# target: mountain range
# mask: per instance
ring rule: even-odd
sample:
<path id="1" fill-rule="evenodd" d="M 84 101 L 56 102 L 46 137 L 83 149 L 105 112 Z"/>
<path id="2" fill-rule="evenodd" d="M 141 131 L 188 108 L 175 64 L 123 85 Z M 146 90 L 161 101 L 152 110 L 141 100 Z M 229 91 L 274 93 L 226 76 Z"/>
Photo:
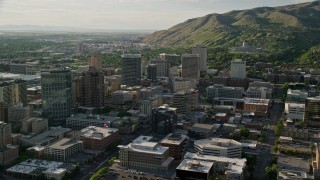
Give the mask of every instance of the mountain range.
<path id="1" fill-rule="evenodd" d="M 158 31 L 146 37 L 142 40 L 146 43 L 174 47 L 189 47 L 194 45 L 200 43 L 210 47 L 226 47 L 230 48 L 240 46 L 244 40 L 251 45 L 265 50 L 270 52 L 277 51 L 283 51 L 290 48 L 299 51 L 300 54 L 307 52 L 311 48 L 320 44 L 320 1 L 315 1 L 311 2 L 277 7 L 260 7 L 252 9 L 231 11 L 223 14 L 210 14 L 203 17 L 190 19 L 182 23 L 176 25 L 166 30 Z"/>

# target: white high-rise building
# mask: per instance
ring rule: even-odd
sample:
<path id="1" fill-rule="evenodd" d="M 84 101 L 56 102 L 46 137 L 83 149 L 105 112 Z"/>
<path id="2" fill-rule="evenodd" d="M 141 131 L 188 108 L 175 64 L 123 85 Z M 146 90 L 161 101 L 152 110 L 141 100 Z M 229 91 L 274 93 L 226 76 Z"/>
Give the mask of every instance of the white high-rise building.
<path id="1" fill-rule="evenodd" d="M 196 46 L 192 48 L 192 54 L 198 54 L 200 57 L 200 71 L 203 71 L 207 69 L 207 49 L 204 45 L 200 44 L 197 44 Z"/>
<path id="2" fill-rule="evenodd" d="M 245 79 L 246 77 L 246 61 L 242 61 L 241 59 L 237 59 L 231 62 L 231 70 L 230 77 L 232 78 L 236 78 Z"/>

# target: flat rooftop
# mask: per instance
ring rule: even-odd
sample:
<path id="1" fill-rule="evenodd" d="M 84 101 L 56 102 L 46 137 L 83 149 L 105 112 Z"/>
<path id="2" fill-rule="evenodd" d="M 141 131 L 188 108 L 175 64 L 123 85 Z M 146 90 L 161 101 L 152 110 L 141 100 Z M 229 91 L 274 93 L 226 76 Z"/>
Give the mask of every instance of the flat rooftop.
<path id="1" fill-rule="evenodd" d="M 160 143 L 169 144 L 173 144 L 177 145 L 181 144 L 184 140 L 188 138 L 186 135 L 174 134 L 170 133 L 172 134 L 168 134 L 163 140 L 162 139 Z"/>
<path id="2" fill-rule="evenodd" d="M 308 177 L 307 173 L 303 171 L 298 171 L 288 170 L 282 169 L 284 170 L 279 170 L 278 175 L 278 179 L 307 179 Z"/>
<path id="3" fill-rule="evenodd" d="M 307 98 L 308 94 L 309 93 L 300 90 L 296 90 L 288 89 L 287 94 L 290 95 L 302 96 L 306 96 Z"/>
<path id="4" fill-rule="evenodd" d="M 139 136 L 138 138 L 134 139 L 132 143 L 137 143 L 148 142 L 152 140 L 154 138 L 151 136 Z"/>
<path id="5" fill-rule="evenodd" d="M 214 125 L 210 124 L 203 124 L 197 123 L 193 125 L 192 128 L 192 129 L 196 128 L 201 129 L 212 130 L 210 129 L 214 128 Z"/>
<path id="6" fill-rule="evenodd" d="M 214 164 L 213 162 L 212 162 L 197 160 L 184 159 L 176 169 L 178 170 L 189 171 L 205 173 L 209 173 L 210 170 Z"/>
<path id="7" fill-rule="evenodd" d="M 187 152 L 184 157 L 184 159 L 196 160 L 213 162 L 228 163 L 229 165 L 227 168 L 227 170 L 237 174 L 241 174 L 246 166 L 246 159 L 233 158 L 221 157 L 217 156 L 201 155 L 194 153 Z"/>
<path id="8" fill-rule="evenodd" d="M 20 74 L 4 73 L 0 73 L 0 79 L 10 79 L 14 80 L 17 79 L 21 79 L 27 81 L 39 79 L 41 79 L 41 76 L 39 75 L 30 75 Z"/>
<path id="9" fill-rule="evenodd" d="M 217 138 L 210 138 L 212 139 L 208 139 L 198 140 L 194 141 L 194 145 L 196 145 L 205 148 L 211 148 L 222 149 L 229 148 L 237 146 L 241 147 L 241 143 L 237 141 L 231 139 Z"/>
<path id="10" fill-rule="evenodd" d="M 299 103 L 288 103 L 288 108 L 299 108 L 304 109 L 305 108 L 305 104 Z"/>
<path id="11" fill-rule="evenodd" d="M 90 138 L 95 139 L 101 139 L 109 136 L 114 133 L 119 131 L 118 129 L 114 128 L 105 128 L 93 126 L 90 126 L 81 130 L 82 137 Z"/>
<path id="12" fill-rule="evenodd" d="M 140 136 L 134 140 L 133 141 L 133 142 L 125 146 L 123 145 L 117 146 L 120 148 L 126 148 L 132 150 L 130 151 L 142 152 L 140 153 L 158 154 L 162 154 L 166 152 L 169 148 L 167 147 L 160 146 L 160 144 L 156 142 L 150 142 L 151 138 L 152 139 L 154 138 L 151 136 Z"/>
<path id="13" fill-rule="evenodd" d="M 59 141 L 49 146 L 51 148 L 55 149 L 59 149 L 63 150 L 68 148 L 72 146 L 81 142 L 83 141 L 80 141 L 68 138 L 64 138 Z"/>
<path id="14" fill-rule="evenodd" d="M 315 96 L 317 97 L 309 97 L 306 99 L 312 102 L 313 101 L 317 102 L 320 101 L 320 96 Z"/>
<path id="15" fill-rule="evenodd" d="M 116 117 L 100 115 L 95 115 L 79 114 L 75 114 L 70 117 L 66 119 L 68 120 L 66 121 L 71 120 L 85 121 L 100 122 L 112 122 L 116 120 L 120 119 L 120 117 Z"/>
<path id="16" fill-rule="evenodd" d="M 50 172 L 50 173 L 54 172 L 55 173 L 64 171 L 60 168 L 59 167 L 64 164 L 61 162 L 52 161 L 33 159 L 29 159 L 27 160 L 22 162 L 12 167 L 7 169 L 6 171 L 11 172 L 26 174 L 31 174 L 29 175 L 35 174 L 39 174 L 42 172 Z M 66 170 L 65 168 L 64 170 Z"/>
<path id="17" fill-rule="evenodd" d="M 247 104 L 255 104 L 264 105 L 268 105 L 270 101 L 270 99 L 264 99 L 250 98 L 245 98 L 244 102 Z"/>
<path id="18" fill-rule="evenodd" d="M 277 163 L 279 170 L 284 169 L 291 170 L 302 171 L 306 171 L 308 172 L 310 167 L 309 166 L 309 162 L 300 158 L 291 157 L 279 156 L 277 160 Z"/>
<path id="19" fill-rule="evenodd" d="M 29 150 L 40 151 L 45 150 L 45 147 L 43 146 L 32 146 L 34 147 L 30 147 L 26 149 Z"/>
<path id="20" fill-rule="evenodd" d="M 71 132 L 72 130 L 68 128 L 56 127 L 50 127 L 50 129 L 40 134 L 36 135 L 32 135 L 23 136 L 23 140 L 24 139 L 30 143 L 35 144 L 41 144 L 48 141 L 49 140 L 55 138 L 60 135 L 66 133 Z"/>

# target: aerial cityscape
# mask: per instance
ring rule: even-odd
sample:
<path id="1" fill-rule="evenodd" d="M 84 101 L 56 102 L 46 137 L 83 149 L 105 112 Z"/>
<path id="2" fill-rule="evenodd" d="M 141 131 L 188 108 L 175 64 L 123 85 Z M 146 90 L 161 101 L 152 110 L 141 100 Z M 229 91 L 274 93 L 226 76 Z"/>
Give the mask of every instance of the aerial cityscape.
<path id="1" fill-rule="evenodd" d="M 118 179 L 155 180 L 320 180 L 320 1 L 290 0 L 265 2 L 244 0 L 242 5 L 239 1 L 203 0 L 154 0 L 138 0 L 100 1 L 93 5 L 82 0 L 76 1 L 68 0 L 60 6 L 57 2 L 46 0 L 38 4 L 33 0 L 24 3 L 16 10 L 17 0 L 7 1 L 0 1 L 0 73 L 0 179 L 11 180 L 29 179 L 46 180 L 114 180 Z M 117 11 L 122 13 L 113 19 L 108 17 L 104 26 L 98 13 L 109 16 L 103 9 L 106 5 L 110 14 Z M 163 9 L 166 3 L 170 4 L 165 16 Z M 82 14 L 86 8 L 86 13 L 92 14 L 91 18 Z M 164 17 L 164 23 L 160 24 L 160 15 Z M 52 4 L 45 9 L 46 2 Z M 69 17 L 64 13 L 69 9 Z M 146 13 L 141 15 L 138 10 Z"/>

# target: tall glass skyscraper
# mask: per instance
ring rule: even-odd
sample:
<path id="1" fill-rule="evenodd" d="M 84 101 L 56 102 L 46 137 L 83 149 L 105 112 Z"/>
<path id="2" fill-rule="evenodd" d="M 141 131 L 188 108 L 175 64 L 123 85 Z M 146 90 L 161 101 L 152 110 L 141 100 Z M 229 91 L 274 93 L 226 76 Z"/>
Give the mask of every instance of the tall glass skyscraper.
<path id="1" fill-rule="evenodd" d="M 122 57 L 122 82 L 124 85 L 133 86 L 138 85 L 140 84 L 141 76 L 141 55 L 139 54 L 123 54 Z"/>
<path id="2" fill-rule="evenodd" d="M 42 97 L 43 104 L 42 105 L 42 113 L 43 117 L 49 118 L 49 126 L 64 126 L 66 118 L 71 115 L 72 103 L 71 84 L 72 76 L 70 70 L 56 70 L 48 72 L 41 74 Z"/>

